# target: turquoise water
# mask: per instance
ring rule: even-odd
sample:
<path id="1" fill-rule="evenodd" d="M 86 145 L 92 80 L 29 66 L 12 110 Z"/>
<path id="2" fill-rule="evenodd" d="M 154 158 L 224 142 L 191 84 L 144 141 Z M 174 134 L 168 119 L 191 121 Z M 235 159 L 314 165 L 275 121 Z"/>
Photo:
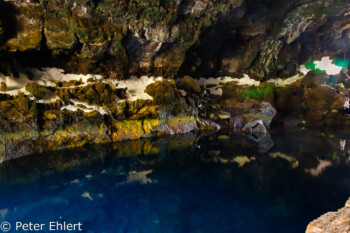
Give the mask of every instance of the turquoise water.
<path id="1" fill-rule="evenodd" d="M 263 138 L 250 138 L 234 133 L 203 135 L 199 137 L 193 134 L 102 145 L 91 145 L 80 148 L 44 153 L 10 161 L 0 165 L 0 220 L 9 222 L 12 226 L 10 232 L 26 232 L 20 229 L 15 230 L 16 222 L 46 224 L 40 232 L 49 232 L 49 222 L 53 221 L 82 224 L 82 232 L 129 232 L 184 232 L 291 233 L 304 232 L 308 223 L 326 212 L 341 208 L 350 195 L 350 164 L 346 132 L 285 131 L 281 129 L 271 132 L 271 136 Z"/>

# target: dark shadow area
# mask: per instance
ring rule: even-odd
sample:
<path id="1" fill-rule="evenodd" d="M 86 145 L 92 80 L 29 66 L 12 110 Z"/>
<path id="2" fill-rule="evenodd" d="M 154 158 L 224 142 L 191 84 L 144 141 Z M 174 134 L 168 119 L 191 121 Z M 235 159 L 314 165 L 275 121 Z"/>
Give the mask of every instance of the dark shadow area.
<path id="1" fill-rule="evenodd" d="M 2 38 L 0 41 L 0 45 L 4 43 L 11 38 L 13 38 L 17 36 L 17 32 L 19 31 L 20 27 L 19 25 L 16 17 L 17 11 L 16 6 L 11 3 L 0 0 L 0 20 L 2 24 L 3 32 Z"/>

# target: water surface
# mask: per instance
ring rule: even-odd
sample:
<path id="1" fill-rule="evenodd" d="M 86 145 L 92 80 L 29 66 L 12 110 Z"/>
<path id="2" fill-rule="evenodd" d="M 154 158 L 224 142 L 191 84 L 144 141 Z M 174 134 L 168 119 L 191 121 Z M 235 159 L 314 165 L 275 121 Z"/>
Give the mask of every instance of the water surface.
<path id="1" fill-rule="evenodd" d="M 262 138 L 250 138 L 234 133 L 203 135 L 199 137 L 193 134 L 155 139 L 147 139 L 104 145 L 91 145 L 79 148 L 34 155 L 10 161 L 0 165 L 0 220 L 10 222 L 14 228 L 15 221 L 45 223 L 52 221 L 82 222 L 83 232 L 107 233 L 116 232 L 185 232 L 290 233 L 304 232 L 308 223 L 326 212 L 336 210 L 344 205 L 350 194 L 350 171 L 347 132 L 322 132 L 277 129 L 269 136 Z M 46 227 L 42 232 L 49 232 Z"/>

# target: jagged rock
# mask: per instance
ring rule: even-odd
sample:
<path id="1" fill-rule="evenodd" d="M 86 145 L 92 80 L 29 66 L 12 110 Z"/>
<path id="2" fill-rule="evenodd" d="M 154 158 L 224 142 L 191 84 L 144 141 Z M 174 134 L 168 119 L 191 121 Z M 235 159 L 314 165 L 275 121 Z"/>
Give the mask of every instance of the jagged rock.
<path id="1" fill-rule="evenodd" d="M 96 105 L 101 106 L 106 105 L 113 105 L 117 97 L 121 97 L 125 96 L 125 90 L 119 90 L 112 86 L 108 84 L 101 82 L 96 82 L 94 83 L 89 83 L 88 85 L 79 87 L 61 88 L 58 91 L 58 95 L 64 102 L 68 103 L 70 99 L 75 99 L 82 102 L 86 102 L 91 105 Z"/>
<path id="2" fill-rule="evenodd" d="M 259 45 L 256 40 L 251 41 L 245 45 L 238 48 L 233 48 L 233 49 L 229 47 L 228 49 L 224 48 L 224 54 L 221 60 L 221 67 L 220 72 L 227 75 L 230 74 L 234 74 L 241 71 L 247 70 L 250 68 L 253 61 L 256 57 L 258 53 L 259 49 Z"/>
<path id="3" fill-rule="evenodd" d="M 39 3 L 19 3 L 15 5 L 15 10 L 11 13 L 16 15 L 16 20 L 10 21 L 5 22 L 8 23 L 12 23 L 12 28 L 15 32 L 15 36 L 11 36 L 6 42 L 6 49 L 13 51 L 25 51 L 39 48 L 42 40 L 42 33 L 45 10 L 44 5 Z M 5 8 L 10 8 L 8 4 Z"/>
<path id="4" fill-rule="evenodd" d="M 344 207 L 340 209 L 336 212 L 330 212 L 323 215 L 317 219 L 313 221 L 307 226 L 306 233 L 340 233 L 338 232 L 349 233 L 350 231 L 350 199 L 346 202 L 345 207 Z"/>
<path id="5" fill-rule="evenodd" d="M 327 53 L 342 56 L 348 52 L 347 43 L 347 18 L 346 11 L 349 7 L 348 1 L 318 2 L 307 3 L 300 0 L 292 3 L 285 1 L 281 4 L 254 1 L 249 4 L 242 0 L 218 1 L 198 1 L 192 0 L 172 3 L 159 1 L 137 2 L 132 1 L 113 3 L 108 0 L 103 0 L 98 2 L 82 1 L 78 3 L 71 0 L 63 2 L 54 0 L 25 2 L 17 1 L 2 3 L 0 35 L 6 43 L 0 50 L 17 51 L 27 51 L 44 48 L 52 53 L 51 59 L 31 62 L 47 65 L 52 62 L 69 70 L 77 72 L 101 71 L 121 77 L 127 74 L 146 72 L 156 74 L 169 74 L 173 76 L 180 71 L 181 75 L 190 74 L 194 76 L 220 74 L 226 75 L 248 71 L 260 80 L 278 73 L 284 76 L 291 75 L 296 72 L 296 67 L 308 59 L 315 59 Z"/>

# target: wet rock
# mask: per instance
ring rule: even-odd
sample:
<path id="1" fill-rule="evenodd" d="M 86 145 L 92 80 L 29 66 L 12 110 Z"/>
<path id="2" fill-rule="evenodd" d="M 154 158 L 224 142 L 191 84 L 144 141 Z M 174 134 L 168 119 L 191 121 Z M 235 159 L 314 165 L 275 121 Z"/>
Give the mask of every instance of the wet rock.
<path id="1" fill-rule="evenodd" d="M 270 103 L 266 102 L 262 102 L 254 108 L 251 109 L 250 114 L 246 115 L 248 122 L 254 122 L 252 121 L 258 122 L 256 121 L 261 121 L 259 124 L 261 123 L 267 127 L 271 124 L 272 119 L 273 119 L 277 112 L 276 110 Z"/>
<path id="2" fill-rule="evenodd" d="M 242 131 L 244 133 L 250 135 L 254 134 L 259 135 L 265 135 L 267 131 L 267 130 L 264 124 L 261 120 L 258 120 L 251 123 L 246 124 L 243 128 Z"/>
<path id="3" fill-rule="evenodd" d="M 327 233 L 350 232 L 350 221 L 349 223 L 350 215 L 350 201 L 349 199 L 346 203 L 345 207 L 344 207 L 340 209 L 336 212 L 330 212 L 323 215 L 309 224 L 306 230 L 306 233 Z"/>
<path id="4" fill-rule="evenodd" d="M 196 119 L 199 126 L 201 130 L 205 131 L 207 130 L 211 130 L 209 131 L 213 130 L 216 131 L 220 130 L 221 126 L 213 121 L 199 118 Z"/>
<path id="5" fill-rule="evenodd" d="M 231 118 L 231 114 L 227 112 L 219 112 L 221 113 L 217 114 L 218 118 L 222 120 L 230 120 Z"/>
<path id="6" fill-rule="evenodd" d="M 261 119 L 264 124 L 264 125 L 268 126 L 270 125 L 272 120 L 277 113 L 276 109 L 269 103 L 267 102 L 262 102 L 260 105 L 260 111 L 261 111 L 256 117 Z"/>

